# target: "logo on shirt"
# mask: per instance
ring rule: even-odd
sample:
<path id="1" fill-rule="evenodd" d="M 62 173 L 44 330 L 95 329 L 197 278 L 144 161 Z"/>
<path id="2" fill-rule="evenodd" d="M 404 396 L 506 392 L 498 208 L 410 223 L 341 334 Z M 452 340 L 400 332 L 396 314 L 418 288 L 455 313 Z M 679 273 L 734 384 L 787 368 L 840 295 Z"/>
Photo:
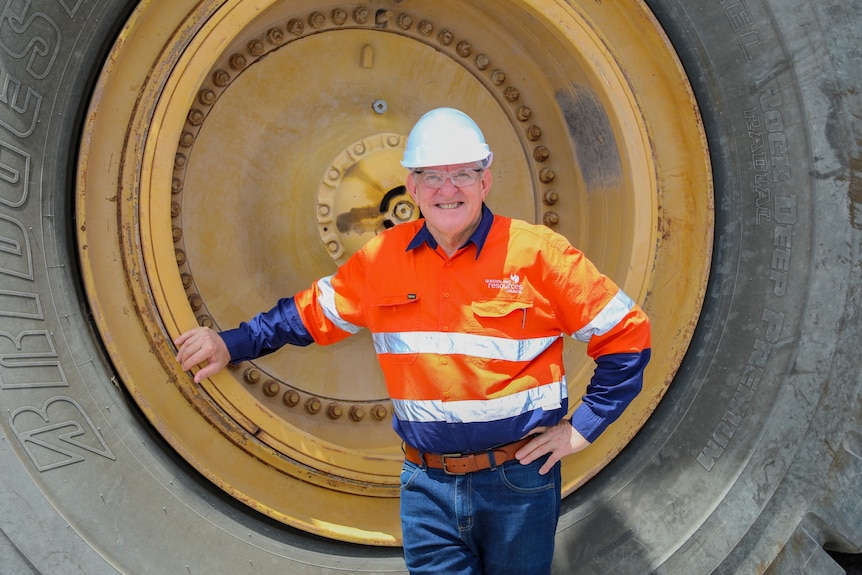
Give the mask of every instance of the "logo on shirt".
<path id="1" fill-rule="evenodd" d="M 523 290 L 523 285 L 520 283 L 521 279 L 519 275 L 513 272 L 508 278 L 498 279 L 486 279 L 485 282 L 487 287 L 491 289 L 503 290 L 505 293 L 512 294 L 521 294 Z"/>

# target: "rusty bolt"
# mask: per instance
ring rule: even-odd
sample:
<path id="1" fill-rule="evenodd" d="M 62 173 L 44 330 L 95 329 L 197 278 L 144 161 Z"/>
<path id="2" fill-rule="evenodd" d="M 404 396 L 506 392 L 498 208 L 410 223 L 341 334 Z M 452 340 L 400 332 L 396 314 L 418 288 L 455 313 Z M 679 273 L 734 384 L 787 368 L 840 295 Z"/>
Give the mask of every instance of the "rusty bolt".
<path id="1" fill-rule="evenodd" d="M 184 168 L 187 162 L 187 158 L 184 154 L 179 153 L 175 154 L 174 167 L 176 169 L 180 169 Z"/>
<path id="2" fill-rule="evenodd" d="M 229 84 L 231 80 L 231 76 L 227 71 L 219 69 L 214 72 L 212 76 L 212 80 L 215 85 L 219 87 L 225 87 Z"/>
<path id="3" fill-rule="evenodd" d="M 318 413 L 321 409 L 322 405 L 320 400 L 315 397 L 311 397 L 305 401 L 305 409 L 309 414 L 314 415 Z"/>
<path id="4" fill-rule="evenodd" d="M 372 407 L 371 411 L 371 415 L 374 420 L 379 421 L 383 420 L 387 416 L 388 412 L 387 408 L 381 404 L 377 404 Z"/>
<path id="5" fill-rule="evenodd" d="M 423 20 L 418 24 L 417 28 L 420 34 L 424 36 L 430 36 L 434 29 L 433 24 L 428 20 Z"/>
<path id="6" fill-rule="evenodd" d="M 214 328 L 215 324 L 211 317 L 207 315 L 202 315 L 198 317 L 198 324 L 205 327 Z"/>
<path id="7" fill-rule="evenodd" d="M 454 40 L 454 34 L 450 31 L 446 29 L 442 29 L 438 35 L 438 41 L 444 45 L 449 46 Z"/>
<path id="8" fill-rule="evenodd" d="M 475 60 L 476 67 L 480 70 L 484 70 L 490 65 L 490 61 L 488 57 L 484 54 L 478 54 Z"/>
<path id="9" fill-rule="evenodd" d="M 293 35 L 298 36 L 302 34 L 304 30 L 304 23 L 300 20 L 296 18 L 292 18 L 288 23 L 286 27 L 287 31 Z"/>
<path id="10" fill-rule="evenodd" d="M 277 28 L 271 28 L 267 33 L 266 37 L 269 42 L 274 45 L 281 45 L 284 41 L 284 33 L 281 29 Z"/>
<path id="11" fill-rule="evenodd" d="M 504 96 L 507 101 L 512 102 L 517 101 L 520 97 L 520 91 L 516 88 L 509 86 L 504 91 Z"/>
<path id="12" fill-rule="evenodd" d="M 548 148 L 544 146 L 537 146 L 533 151 L 533 155 L 534 159 L 538 162 L 542 162 L 546 161 L 549 157 L 550 153 Z"/>
<path id="13" fill-rule="evenodd" d="M 355 422 L 358 422 L 364 419 L 366 414 L 364 408 L 357 405 L 355 405 L 350 408 L 348 415 L 351 420 Z"/>
<path id="14" fill-rule="evenodd" d="M 181 274 L 181 281 L 184 288 L 184 289 L 188 289 L 192 285 L 193 281 L 191 274 L 185 272 Z"/>
<path id="15" fill-rule="evenodd" d="M 353 17 L 354 21 L 358 24 L 366 24 L 370 17 L 370 13 L 368 9 L 360 6 L 355 9 L 353 13 Z"/>
<path id="16" fill-rule="evenodd" d="M 198 126 L 202 124 L 205 116 L 201 110 L 194 108 L 189 111 L 187 118 L 188 122 L 194 126 Z"/>
<path id="17" fill-rule="evenodd" d="M 342 407 L 336 403 L 330 403 L 327 407 L 326 413 L 329 418 L 334 420 L 338 419 L 342 417 L 344 411 Z"/>
<path id="18" fill-rule="evenodd" d="M 215 103 L 216 99 L 215 93 L 211 90 L 207 89 L 201 89 L 198 95 L 198 101 L 202 104 L 206 106 L 210 106 Z"/>
<path id="19" fill-rule="evenodd" d="M 556 179 L 556 175 L 553 169 L 547 168 L 543 168 L 539 174 L 539 178 L 541 182 L 546 183 L 550 183 Z"/>
<path id="20" fill-rule="evenodd" d="M 243 376 L 246 382 L 250 384 L 255 384 L 259 382 L 261 378 L 261 372 L 257 368 L 252 367 L 244 369 Z"/>
<path id="21" fill-rule="evenodd" d="M 527 128 L 526 133 L 527 138 L 531 141 L 535 141 L 539 139 L 542 135 L 542 131 L 540 127 L 536 125 L 532 125 Z"/>
<path id="22" fill-rule="evenodd" d="M 236 53 L 232 55 L 229 60 L 229 65 L 233 70 L 238 71 L 243 69 L 246 65 L 246 59 L 244 55 Z"/>
<path id="23" fill-rule="evenodd" d="M 557 192 L 553 190 L 549 190 L 544 193 L 543 200 L 546 205 L 554 205 L 558 201 L 559 197 Z"/>
<path id="24" fill-rule="evenodd" d="M 176 177 L 172 179 L 171 190 L 172 194 L 178 194 L 182 192 L 183 188 L 183 182 L 181 178 Z"/>
<path id="25" fill-rule="evenodd" d="M 551 227 L 557 225 L 559 222 L 559 215 L 555 212 L 549 211 L 544 213 L 543 218 L 543 223 L 547 226 Z"/>
<path id="26" fill-rule="evenodd" d="M 411 16 L 407 14 L 403 13 L 398 16 L 398 23 L 399 27 L 403 30 L 408 30 L 412 25 L 413 21 Z"/>
<path id="27" fill-rule="evenodd" d="M 471 43 L 467 41 L 460 41 L 456 46 L 456 53 L 460 56 L 466 58 L 472 55 L 473 48 Z"/>
<path id="28" fill-rule="evenodd" d="M 172 238 L 175 243 L 180 241 L 182 238 L 182 230 L 180 227 L 174 226 L 172 228 Z"/>
<path id="29" fill-rule="evenodd" d="M 193 134 L 185 130 L 181 135 L 179 142 L 180 147 L 191 147 L 194 143 L 195 138 Z"/>
<path id="30" fill-rule="evenodd" d="M 175 252 L 176 261 L 178 266 L 181 266 L 185 264 L 186 260 L 186 255 L 184 251 L 180 249 L 176 249 Z"/>
<path id="31" fill-rule="evenodd" d="M 280 387 L 279 383 L 273 379 L 267 379 L 264 383 L 262 387 L 263 393 L 269 397 L 273 397 L 279 393 Z"/>
<path id="32" fill-rule="evenodd" d="M 326 19 L 325 15 L 319 12 L 315 11 L 308 17 L 308 22 L 311 27 L 315 29 L 319 29 L 323 27 L 326 23 Z"/>
<path id="33" fill-rule="evenodd" d="M 179 216 L 181 212 L 181 208 L 179 203 L 174 201 L 175 202 L 171 202 L 171 214 L 172 218 L 175 218 Z"/>
<path id="34" fill-rule="evenodd" d="M 247 46 L 248 51 L 252 56 L 259 57 L 264 54 L 265 50 L 264 43 L 257 39 L 254 39 L 249 42 Z"/>
<path id="35" fill-rule="evenodd" d="M 202 308 L 203 304 L 203 300 L 199 294 L 191 294 L 188 298 L 189 303 L 193 311 L 196 312 Z"/>
<path id="36" fill-rule="evenodd" d="M 301 398 L 299 393 L 294 390 L 289 390 L 284 393 L 282 399 L 283 403 L 289 407 L 294 407 L 299 404 Z"/>
<path id="37" fill-rule="evenodd" d="M 339 26 L 343 25 L 347 19 L 347 15 L 346 11 L 340 8 L 336 8 L 331 12 L 331 17 L 334 23 Z"/>
<path id="38" fill-rule="evenodd" d="M 527 121 L 532 115 L 532 110 L 526 106 L 522 106 L 518 108 L 516 115 L 519 121 Z"/>

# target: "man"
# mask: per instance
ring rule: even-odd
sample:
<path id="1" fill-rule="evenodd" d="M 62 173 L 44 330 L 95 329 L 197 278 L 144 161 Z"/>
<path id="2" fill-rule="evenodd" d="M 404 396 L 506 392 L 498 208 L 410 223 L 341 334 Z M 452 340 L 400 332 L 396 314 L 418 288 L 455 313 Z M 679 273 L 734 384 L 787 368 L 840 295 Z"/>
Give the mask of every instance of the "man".
<path id="1" fill-rule="evenodd" d="M 405 185 L 424 217 L 380 233 L 340 267 L 337 272 L 235 329 L 218 334 L 208 328 L 195 328 L 175 339 L 182 369 L 204 364 L 194 377 L 197 382 L 227 365 L 269 353 L 284 345 L 332 344 L 363 328 L 370 329 L 394 408 L 393 427 L 404 442 L 405 460 L 401 476 L 401 514 L 405 560 L 413 574 L 549 574 L 560 504 L 560 458 L 586 448 L 617 418 L 642 388 L 643 371 L 650 357 L 650 323 L 640 308 L 561 236 L 544 227 L 492 214 L 483 203 L 492 185 L 491 153 L 478 126 L 462 112 L 442 107 L 425 114 L 411 131 L 402 163 L 410 172 Z M 598 364 L 582 402 L 567 421 L 568 395 L 562 360 L 563 333 L 588 343 L 587 352 Z"/>

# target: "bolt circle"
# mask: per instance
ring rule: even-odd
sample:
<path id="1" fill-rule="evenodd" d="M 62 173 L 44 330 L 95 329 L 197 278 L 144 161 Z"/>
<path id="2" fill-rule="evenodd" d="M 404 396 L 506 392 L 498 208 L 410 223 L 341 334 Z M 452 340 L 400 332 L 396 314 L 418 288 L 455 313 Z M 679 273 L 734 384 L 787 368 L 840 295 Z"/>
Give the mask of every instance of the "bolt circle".
<path id="1" fill-rule="evenodd" d="M 547 226 L 551 227 L 557 225 L 559 222 L 559 215 L 555 212 L 549 211 L 544 213 L 543 218 L 543 223 Z"/>
<path id="2" fill-rule="evenodd" d="M 328 418 L 335 420 L 341 418 L 344 412 L 343 407 L 336 403 L 330 403 L 327 407 L 326 413 Z"/>
<path id="3" fill-rule="evenodd" d="M 256 39 L 249 42 L 247 48 L 249 53 L 254 56 L 257 57 L 261 56 L 265 51 L 264 43 Z"/>
<path id="4" fill-rule="evenodd" d="M 292 408 L 298 405 L 301 399 L 300 395 L 297 391 L 293 390 L 289 390 L 284 393 L 282 398 L 282 402 L 287 406 Z"/>
<path id="5" fill-rule="evenodd" d="M 293 35 L 298 36 L 302 34 L 304 30 L 304 24 L 300 19 L 294 18 L 289 21 L 286 27 L 287 31 Z"/>
<path id="6" fill-rule="evenodd" d="M 325 25 L 326 21 L 326 17 L 322 13 L 318 12 L 313 12 L 309 17 L 308 22 L 311 27 L 316 29 L 320 29 Z"/>
<path id="7" fill-rule="evenodd" d="M 543 162 L 547 160 L 550 156 L 550 152 L 548 148 L 544 146 L 539 146 L 534 149 L 533 154 L 534 159 L 538 162 Z"/>
<path id="8" fill-rule="evenodd" d="M 245 56 L 241 54 L 233 54 L 229 60 L 229 65 L 233 70 L 238 71 L 244 68 L 247 62 Z"/>
<path id="9" fill-rule="evenodd" d="M 385 406 L 380 404 L 377 404 L 372 407 L 371 412 L 371 417 L 376 421 L 382 421 L 388 414 L 388 410 Z"/>
<path id="10" fill-rule="evenodd" d="M 212 80 L 215 85 L 219 87 L 225 87 L 231 82 L 231 77 L 229 73 L 223 70 L 216 70 L 212 75 Z"/>
<path id="11" fill-rule="evenodd" d="M 343 25 L 346 21 L 348 17 L 346 11 L 340 8 L 337 8 L 332 11 L 331 16 L 333 23 L 339 26 Z"/>
<path id="12" fill-rule="evenodd" d="M 263 385 L 262 388 L 264 394 L 269 397 L 273 397 L 277 395 L 280 389 L 280 384 L 276 380 L 272 379 L 267 379 Z"/>
<path id="13" fill-rule="evenodd" d="M 267 33 L 267 39 L 271 44 L 276 45 L 281 45 L 284 41 L 284 32 L 278 28 L 271 28 Z"/>
<path id="14" fill-rule="evenodd" d="M 354 21 L 358 24 L 365 24 L 370 18 L 370 12 L 367 8 L 363 7 L 358 7 L 354 10 L 353 17 Z"/>
<path id="15" fill-rule="evenodd" d="M 306 412 L 312 415 L 315 415 L 321 411 L 322 405 L 321 400 L 315 397 L 311 397 L 305 401 L 305 408 Z"/>
<path id="16" fill-rule="evenodd" d="M 362 407 L 357 405 L 353 405 L 349 410 L 348 415 L 351 421 L 358 422 L 364 419 L 366 415 L 365 409 Z"/>
<path id="17" fill-rule="evenodd" d="M 246 382 L 250 384 L 255 384 L 259 382 L 261 378 L 261 372 L 256 368 L 246 368 L 243 373 L 243 376 Z"/>

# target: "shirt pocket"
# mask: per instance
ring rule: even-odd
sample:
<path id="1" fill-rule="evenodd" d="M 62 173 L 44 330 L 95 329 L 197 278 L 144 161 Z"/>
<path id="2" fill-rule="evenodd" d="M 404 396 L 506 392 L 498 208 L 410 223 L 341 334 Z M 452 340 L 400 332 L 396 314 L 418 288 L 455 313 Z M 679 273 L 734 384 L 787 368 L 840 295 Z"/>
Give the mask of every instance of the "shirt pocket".
<path id="1" fill-rule="evenodd" d="M 530 317 L 529 310 L 533 309 L 533 301 L 526 299 L 492 298 L 493 299 L 474 300 L 471 305 L 474 320 L 478 325 L 481 332 L 485 335 L 520 338 L 528 327 L 527 323 Z"/>
<path id="2" fill-rule="evenodd" d="M 376 298 L 372 306 L 372 316 L 369 326 L 373 332 L 398 332 L 415 331 L 419 329 L 420 309 L 420 300 L 418 295 L 410 294 L 392 296 L 381 296 Z"/>
<path id="3" fill-rule="evenodd" d="M 385 369 L 385 365 L 408 365 L 414 363 L 419 354 L 416 348 L 416 334 L 420 326 L 420 299 L 417 295 L 409 294 L 394 296 L 383 296 L 376 298 L 371 308 L 371 316 L 369 325 L 374 341 L 376 350 Z"/>

